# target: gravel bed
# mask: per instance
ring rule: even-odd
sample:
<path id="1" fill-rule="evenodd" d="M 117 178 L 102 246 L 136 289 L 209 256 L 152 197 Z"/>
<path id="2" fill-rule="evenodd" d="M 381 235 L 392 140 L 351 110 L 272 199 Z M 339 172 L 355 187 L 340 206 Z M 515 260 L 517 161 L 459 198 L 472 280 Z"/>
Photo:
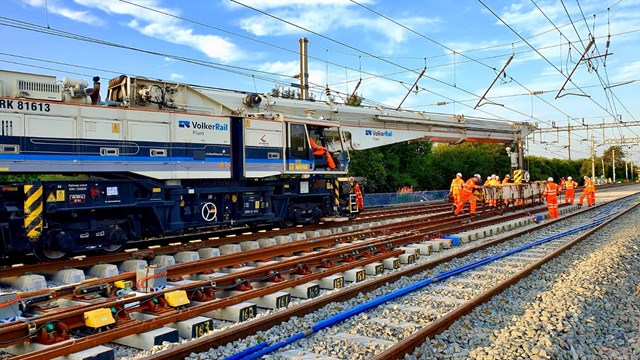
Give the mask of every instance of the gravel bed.
<path id="1" fill-rule="evenodd" d="M 341 341 L 345 334 L 359 334 L 357 329 L 363 330 L 366 335 L 369 328 L 374 328 L 371 321 L 362 321 L 369 319 L 397 319 L 406 328 L 397 334 L 393 329 L 390 334 L 379 328 L 372 333 L 385 334 L 381 340 L 402 338 L 413 332 L 412 324 L 426 324 L 441 310 L 454 308 L 456 304 L 449 304 L 427 298 L 418 303 L 416 298 L 410 299 L 410 295 L 403 299 L 399 299 L 391 307 L 383 306 L 346 321 L 286 347 L 282 350 L 307 350 L 318 354 L 345 359 L 365 359 L 382 350 L 385 346 L 374 341 L 368 346 L 352 341 Z M 341 311 L 352 307 L 435 274 L 460 266 L 476 259 L 488 256 L 540 238 L 545 235 L 528 234 L 500 245 L 442 264 L 431 270 L 393 283 L 367 294 L 361 294 L 357 297 L 344 302 L 330 304 L 321 309 L 302 318 L 293 318 L 281 325 L 247 338 L 207 352 L 192 355 L 190 359 L 216 359 L 232 355 L 263 340 L 273 343 L 310 327 L 318 321 L 331 316 Z M 550 234 L 573 228 L 591 218 L 588 214 L 576 218 L 568 219 L 559 224 L 554 224 L 544 230 L 544 234 Z M 425 311 L 406 311 L 403 307 L 417 306 L 429 309 L 434 309 L 434 313 L 418 316 L 414 314 Z M 434 257 L 420 257 L 418 262 L 431 261 Z M 444 256 L 461 249 L 457 248 L 437 255 Z M 282 357 L 277 353 L 269 356 L 269 358 L 278 359 Z M 461 345 L 453 345 L 452 349 L 457 349 Z M 475 275 L 486 279 L 487 275 Z M 366 327 L 358 324 L 366 322 Z M 407 312 L 410 320 L 406 322 Z M 441 354 L 448 358 L 452 355 Z M 400 318 L 399 313 L 405 314 Z M 435 345 L 436 350 L 440 345 Z"/>
<path id="2" fill-rule="evenodd" d="M 640 237 L 640 210 L 636 209 L 621 220 L 617 220 L 615 227 L 604 229 L 559 257 L 541 267 L 528 277 L 460 319 L 450 329 L 427 342 L 406 359 L 640 359 L 640 303 L 637 290 L 640 279 L 640 252 L 638 241 Z"/>

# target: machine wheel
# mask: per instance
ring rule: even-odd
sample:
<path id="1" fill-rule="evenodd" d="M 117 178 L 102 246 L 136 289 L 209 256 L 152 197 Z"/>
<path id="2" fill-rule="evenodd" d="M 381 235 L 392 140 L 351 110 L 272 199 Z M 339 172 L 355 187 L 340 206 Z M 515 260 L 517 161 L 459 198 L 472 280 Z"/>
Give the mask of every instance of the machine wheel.
<path id="1" fill-rule="evenodd" d="M 111 232 L 108 245 L 101 248 L 101 251 L 107 253 L 114 253 L 119 252 L 124 249 L 125 246 L 128 239 L 127 234 L 123 229 L 116 225 L 116 228 Z"/>
<path id="2" fill-rule="evenodd" d="M 67 252 L 58 248 L 59 242 L 67 240 L 67 235 L 63 232 L 52 231 L 45 234 L 43 239 L 41 242 L 39 247 L 33 250 L 34 254 L 39 260 L 46 261 L 58 260 L 64 258 L 68 256 Z"/>
<path id="3" fill-rule="evenodd" d="M 63 258 L 67 256 L 67 253 L 63 251 L 57 250 L 53 250 L 49 248 L 42 248 L 38 249 L 34 249 L 34 254 L 39 260 L 43 261 L 47 261 L 58 260 Z"/>
<path id="4" fill-rule="evenodd" d="M 287 228 L 295 226 L 295 221 L 291 219 L 282 219 L 284 220 L 280 220 L 279 223 L 280 227 L 285 228 Z"/>

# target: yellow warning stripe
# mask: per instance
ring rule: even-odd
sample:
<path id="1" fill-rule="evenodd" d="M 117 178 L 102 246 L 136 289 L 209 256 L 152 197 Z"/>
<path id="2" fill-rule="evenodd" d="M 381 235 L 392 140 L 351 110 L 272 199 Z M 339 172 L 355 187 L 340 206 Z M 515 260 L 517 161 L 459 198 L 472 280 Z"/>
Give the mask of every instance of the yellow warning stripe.
<path id="1" fill-rule="evenodd" d="M 334 179 L 334 204 L 337 206 L 339 206 L 339 181 L 336 179 Z"/>
<path id="2" fill-rule="evenodd" d="M 25 215 L 24 220 L 24 225 L 25 235 L 29 238 L 36 238 L 40 236 L 43 228 L 43 219 L 42 215 L 43 211 L 43 190 L 41 186 L 25 185 L 24 190 L 25 195 L 24 210 Z"/>
<path id="3" fill-rule="evenodd" d="M 517 170 L 515 171 L 514 172 L 514 183 L 521 183 L 523 179 L 524 170 Z"/>

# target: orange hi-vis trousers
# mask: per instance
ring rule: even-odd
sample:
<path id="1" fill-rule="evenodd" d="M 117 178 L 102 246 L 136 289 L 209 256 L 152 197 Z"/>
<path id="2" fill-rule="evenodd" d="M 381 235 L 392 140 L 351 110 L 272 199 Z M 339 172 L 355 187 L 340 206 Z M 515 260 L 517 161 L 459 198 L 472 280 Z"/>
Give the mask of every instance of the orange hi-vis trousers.
<path id="1" fill-rule="evenodd" d="M 475 197 L 472 192 L 471 192 L 464 190 L 462 192 L 460 201 L 458 202 L 456 207 L 455 214 L 456 215 L 460 214 L 466 202 L 469 201 L 470 207 L 470 214 L 471 214 L 475 213 L 476 207 L 476 201 Z"/>
<path id="2" fill-rule="evenodd" d="M 571 188 L 567 188 L 566 190 L 565 199 L 565 203 L 573 204 L 574 203 L 575 195 L 575 189 Z"/>
<path id="3" fill-rule="evenodd" d="M 547 201 L 547 205 L 551 219 L 557 218 L 559 217 L 558 204 L 558 196 L 549 195 L 546 197 Z"/>

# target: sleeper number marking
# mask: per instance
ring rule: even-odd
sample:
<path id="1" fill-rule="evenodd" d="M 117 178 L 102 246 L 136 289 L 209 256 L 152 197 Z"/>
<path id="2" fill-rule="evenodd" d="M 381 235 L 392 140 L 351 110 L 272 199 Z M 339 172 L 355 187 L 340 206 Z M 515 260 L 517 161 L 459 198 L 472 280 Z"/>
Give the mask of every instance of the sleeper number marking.
<path id="1" fill-rule="evenodd" d="M 8 100 L 0 99 L 0 109 L 19 110 L 31 111 L 50 112 L 51 110 L 51 105 L 47 103 L 43 103 L 30 101 L 14 100 Z"/>

